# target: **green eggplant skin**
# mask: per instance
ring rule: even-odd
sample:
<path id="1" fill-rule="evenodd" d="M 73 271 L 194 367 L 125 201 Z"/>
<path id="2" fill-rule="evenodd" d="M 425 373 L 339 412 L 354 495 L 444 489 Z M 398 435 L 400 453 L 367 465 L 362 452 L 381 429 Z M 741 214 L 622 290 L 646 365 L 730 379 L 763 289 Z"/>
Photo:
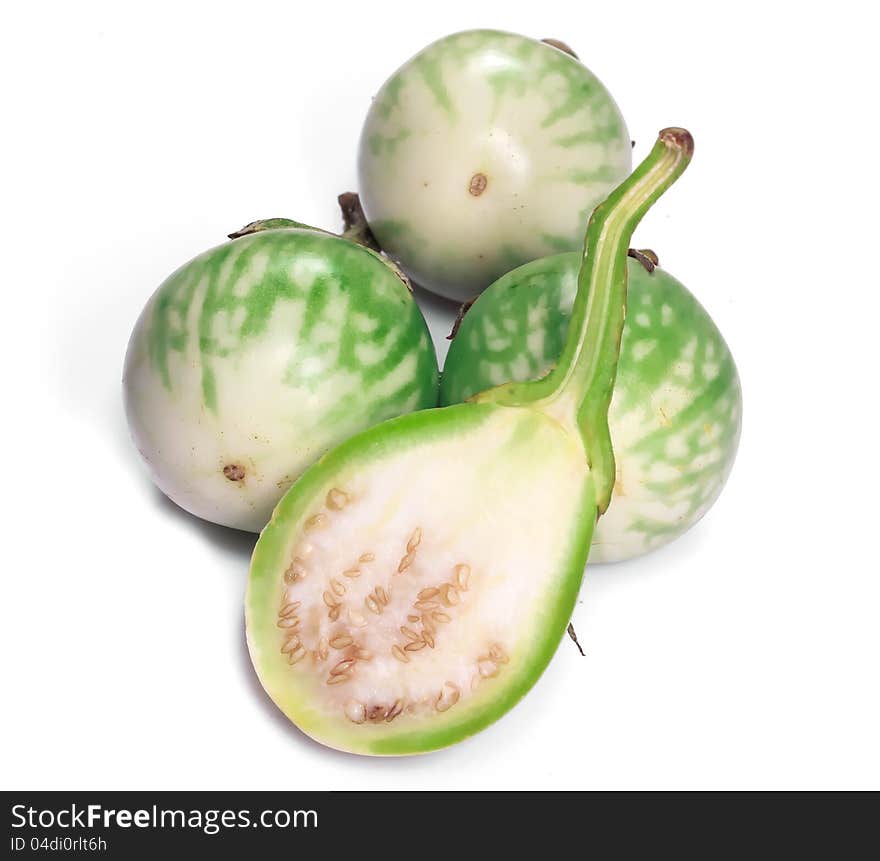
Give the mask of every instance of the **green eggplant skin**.
<path id="1" fill-rule="evenodd" d="M 126 356 L 123 383 L 130 432 L 158 487 L 181 507 L 206 520 L 248 531 L 260 532 L 283 493 L 313 461 L 346 438 L 391 417 L 437 405 L 438 365 L 428 329 L 406 283 L 375 253 L 335 235 L 307 228 L 260 229 L 203 253 L 173 273 L 151 297 L 135 327 Z"/>
<path id="2" fill-rule="evenodd" d="M 553 253 L 579 249 L 590 213 L 631 170 L 631 140 L 622 116 L 609 91 L 577 58 L 538 40 L 495 30 L 472 30 L 449 35 L 429 45 L 392 74 L 373 99 L 362 130 L 358 157 L 360 198 L 376 240 L 422 288 L 461 302 L 474 296 L 502 274 L 527 261 Z"/>
<path id="3" fill-rule="evenodd" d="M 688 530 L 707 512 L 720 493 L 732 468 L 740 435 L 742 407 L 741 385 L 731 352 L 710 316 L 686 287 L 658 266 L 651 272 L 633 258 L 627 260 L 628 288 L 627 313 L 609 418 L 617 475 L 611 503 L 594 530 L 590 562 L 624 561 L 663 546 Z M 556 364 L 564 343 L 577 284 L 580 254 L 553 255 L 524 265 L 503 276 L 478 298 L 461 320 L 444 365 L 441 383 L 441 404 L 461 403 L 479 392 L 507 382 L 540 379 Z"/>

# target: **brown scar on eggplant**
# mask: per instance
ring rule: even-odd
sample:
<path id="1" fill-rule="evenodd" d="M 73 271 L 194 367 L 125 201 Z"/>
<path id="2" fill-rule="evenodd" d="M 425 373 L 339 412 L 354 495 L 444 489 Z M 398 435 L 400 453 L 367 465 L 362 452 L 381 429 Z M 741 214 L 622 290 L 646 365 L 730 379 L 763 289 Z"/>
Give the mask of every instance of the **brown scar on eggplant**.
<path id="1" fill-rule="evenodd" d="M 469 194 L 476 197 L 480 196 L 485 190 L 488 184 L 488 179 L 484 173 L 479 172 L 472 175 L 468 188 Z"/>
<path id="2" fill-rule="evenodd" d="M 229 480 L 234 482 L 238 482 L 244 480 L 246 473 L 244 467 L 238 464 L 227 464 L 222 470 L 225 477 Z"/>

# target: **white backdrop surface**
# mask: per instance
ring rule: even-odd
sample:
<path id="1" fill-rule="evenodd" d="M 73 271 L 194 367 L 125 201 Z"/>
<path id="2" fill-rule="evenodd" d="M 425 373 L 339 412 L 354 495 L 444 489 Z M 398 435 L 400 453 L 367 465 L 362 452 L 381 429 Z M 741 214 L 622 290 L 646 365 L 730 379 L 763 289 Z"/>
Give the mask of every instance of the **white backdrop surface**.
<path id="1" fill-rule="evenodd" d="M 0 142 L 4 397 L 2 643 L 4 693 L 0 721 L 0 781 L 6 789 L 267 789 L 735 787 L 880 787 L 877 517 L 878 183 L 871 161 L 880 129 L 872 105 L 879 73 L 865 3 L 740 3 L 730 13 L 705 3 L 443 3 L 429 12 L 413 3 L 85 2 L 21 4 L 5 12 L 0 43 L 5 128 Z M 739 456 L 726 491 L 705 519 L 677 543 L 638 561 L 589 569 L 574 619 L 586 658 L 565 642 L 531 695 L 496 726 L 454 749 L 420 758 L 375 761 L 324 750 L 290 726 L 262 692 L 245 651 L 242 605 L 252 537 L 196 521 L 153 489 L 127 436 L 120 395 L 121 364 L 130 329 L 149 294 L 171 270 L 251 219 L 280 215 L 336 229 L 335 194 L 354 187 L 358 132 L 372 94 L 398 65 L 437 36 L 478 25 L 565 39 L 615 95 L 642 158 L 660 127 L 685 124 L 696 138 L 696 156 L 688 174 L 640 226 L 635 244 L 656 249 L 665 267 L 692 289 L 714 317 L 737 358 L 744 391 L 744 427 Z M 419 293 L 442 357 L 454 307 Z"/>

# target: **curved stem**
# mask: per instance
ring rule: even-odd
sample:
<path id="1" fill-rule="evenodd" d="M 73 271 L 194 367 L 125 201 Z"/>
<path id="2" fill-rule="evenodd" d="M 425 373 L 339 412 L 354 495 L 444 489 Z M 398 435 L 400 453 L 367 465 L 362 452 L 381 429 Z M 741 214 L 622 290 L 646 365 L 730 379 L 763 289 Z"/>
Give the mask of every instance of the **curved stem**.
<path id="1" fill-rule="evenodd" d="M 267 230 L 293 228 L 305 229 L 325 233 L 330 232 L 299 222 L 285 218 L 271 218 L 254 221 L 248 224 L 236 231 L 228 234 L 228 239 L 235 239 Z"/>
<path id="2" fill-rule="evenodd" d="M 470 310 L 476 300 L 476 297 L 461 304 L 458 311 L 449 335 L 446 336 L 446 339 L 451 341 L 455 338 L 466 313 Z"/>
<path id="3" fill-rule="evenodd" d="M 363 247 L 392 270 L 411 294 L 412 285 L 405 273 L 399 268 L 395 262 L 383 254 L 368 225 L 357 194 L 348 192 L 340 195 L 338 201 L 342 211 L 345 230 L 343 234 L 339 234 L 286 218 L 274 218 L 258 220 L 250 223 L 235 232 L 228 234 L 228 238 L 233 240 L 264 231 L 280 229 L 303 229 L 341 238 Z"/>
<path id="4" fill-rule="evenodd" d="M 659 266 L 659 259 L 656 253 L 650 249 L 636 249 L 630 248 L 628 251 L 628 256 L 640 263 L 649 274 L 653 272 L 655 268 Z"/>
<path id="5" fill-rule="evenodd" d="M 337 200 L 342 213 L 344 229 L 343 237 L 369 248 L 377 252 L 383 251 L 371 230 L 367 221 L 359 196 L 356 192 L 345 192 L 338 195 Z"/>
<path id="6" fill-rule="evenodd" d="M 607 417 L 615 380 L 626 307 L 626 254 L 634 229 L 657 199 L 672 185 L 685 169 L 693 154 L 693 141 L 689 133 L 681 129 L 662 130 L 652 151 L 632 175 L 597 208 L 590 220 L 584 250 L 585 261 L 579 276 L 578 289 L 566 343 L 559 363 L 552 375 L 556 398 L 571 395 L 578 404 L 577 420 L 596 479 L 600 514 L 608 507 L 615 479 L 615 468 Z"/>
<path id="7" fill-rule="evenodd" d="M 660 132 L 657 142 L 645 160 L 593 212 L 588 225 L 578 287 L 566 340 L 558 365 L 539 382 L 503 386 L 474 398 L 513 405 L 529 403 L 538 406 L 567 424 L 576 426 L 580 432 L 595 480 L 600 515 L 608 507 L 615 480 L 615 467 L 607 416 L 615 379 L 626 306 L 626 263 L 629 245 L 634 229 L 652 205 L 675 181 L 685 169 L 693 154 L 693 141 L 686 129 L 670 128 Z"/>
<path id="8" fill-rule="evenodd" d="M 376 252 L 383 252 L 369 226 L 357 192 L 343 192 L 337 199 L 342 214 L 344 230 L 342 234 L 333 234 L 329 231 L 290 219 L 281 217 L 256 220 L 229 234 L 228 238 L 235 239 L 267 230 L 297 228 L 310 230 L 339 236 Z"/>
<path id="9" fill-rule="evenodd" d="M 585 653 L 578 640 L 576 632 L 574 628 L 573 623 L 570 622 L 567 629 L 567 633 L 577 648 L 581 656 L 581 657 L 585 657 Z"/>
<path id="10" fill-rule="evenodd" d="M 539 40 L 543 43 L 551 46 L 563 52 L 568 54 L 574 58 L 579 60 L 579 57 L 575 51 L 566 43 L 564 41 L 552 38 L 546 38 Z"/>

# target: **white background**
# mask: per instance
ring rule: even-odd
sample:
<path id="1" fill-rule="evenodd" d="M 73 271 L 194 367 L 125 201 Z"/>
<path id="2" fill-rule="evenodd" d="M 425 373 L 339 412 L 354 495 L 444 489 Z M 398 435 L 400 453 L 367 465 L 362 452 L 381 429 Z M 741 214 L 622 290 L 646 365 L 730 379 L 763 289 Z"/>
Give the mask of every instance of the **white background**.
<path id="1" fill-rule="evenodd" d="M 1 779 L 5 788 L 309 788 L 880 787 L 878 627 L 880 589 L 877 442 L 880 257 L 877 209 L 876 27 L 859 13 L 868 3 L 530 3 L 493 3 L 95 2 L 15 4 L 0 24 L 2 220 L 3 516 Z M 245 654 L 242 605 L 252 537 L 204 524 L 178 510 L 153 489 L 127 437 L 119 392 L 127 335 L 148 295 L 171 270 L 253 218 L 281 215 L 336 229 L 335 194 L 355 186 L 356 139 L 371 96 L 399 64 L 436 37 L 478 25 L 566 39 L 612 91 L 624 114 L 641 159 L 661 126 L 685 124 L 697 140 L 690 172 L 644 221 L 635 244 L 656 248 L 665 267 L 691 287 L 715 318 L 737 358 L 744 388 L 745 424 L 739 456 L 727 489 L 704 521 L 678 543 L 639 561 L 590 570 L 574 620 L 587 658 L 566 642 L 528 699 L 497 725 L 457 748 L 420 758 L 377 761 L 323 750 L 288 724 L 263 693 Z M 437 299 L 426 303 L 441 353 L 452 309 Z"/>

